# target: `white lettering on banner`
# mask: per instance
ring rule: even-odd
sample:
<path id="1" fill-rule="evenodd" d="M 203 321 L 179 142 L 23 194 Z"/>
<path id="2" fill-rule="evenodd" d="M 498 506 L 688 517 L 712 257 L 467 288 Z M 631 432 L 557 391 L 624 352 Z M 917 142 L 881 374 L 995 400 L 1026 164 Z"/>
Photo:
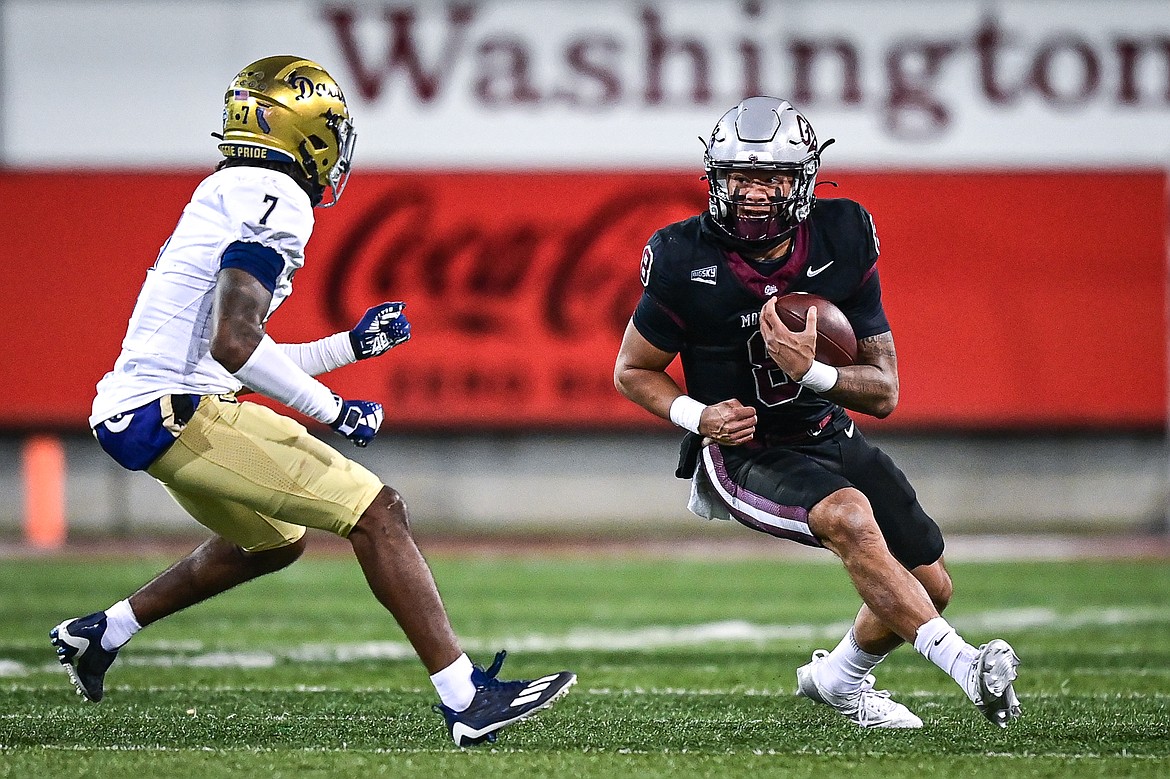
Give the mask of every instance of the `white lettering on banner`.
<path id="1" fill-rule="evenodd" d="M 288 12 L 265 17 L 268 40 L 295 40 L 331 70 L 346 91 L 362 135 L 362 162 L 398 165 L 656 167 L 698 164 L 701 152 L 694 138 L 708 133 L 718 115 L 748 93 L 787 96 L 813 121 L 819 136 L 841 138 L 827 161 L 847 165 L 1149 165 L 1170 155 L 1170 142 L 1162 131 L 1170 117 L 1170 3 L 1154 0 L 1107 4 L 1092 0 L 1066 0 L 1056 16 L 1040 1 L 908 0 L 894 5 L 853 0 L 641 0 L 489 0 L 481 2 L 290 0 Z M 248 61 L 257 53 L 216 35 L 237 7 L 258 15 L 272 0 L 223 4 L 198 1 L 199 15 L 161 6 L 134 24 L 117 25 L 138 8 L 129 0 L 107 0 L 77 7 L 59 16 L 32 0 L 11 0 L 5 20 L 4 68 L 22 92 L 7 92 L 1 161 L 20 163 L 80 158 L 117 164 L 156 136 L 149 133 L 131 148 L 113 138 L 122 136 L 117 100 L 86 105 L 87 133 L 70 132 L 69 107 L 51 96 L 77 92 L 40 41 L 60 26 L 85 29 L 97 8 L 114 37 L 77 35 L 69 43 L 76 56 L 105 65 L 115 93 L 122 73 L 127 94 L 141 65 L 123 68 L 120 62 L 150 62 L 150 71 L 179 96 L 220 92 L 235 70 L 221 64 Z M 173 25 L 208 43 L 207 55 L 189 60 L 158 56 L 156 44 Z M 174 163 L 206 158 L 206 147 L 194 140 L 144 153 Z M 210 119 L 169 104 L 168 127 L 205 127 Z M 92 136 L 109 132 L 108 144 Z"/>

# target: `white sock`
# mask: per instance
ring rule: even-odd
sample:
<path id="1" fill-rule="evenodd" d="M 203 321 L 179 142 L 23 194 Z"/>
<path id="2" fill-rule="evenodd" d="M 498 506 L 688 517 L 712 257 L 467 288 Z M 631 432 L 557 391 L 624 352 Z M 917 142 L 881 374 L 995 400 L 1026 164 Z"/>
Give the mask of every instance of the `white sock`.
<path id="1" fill-rule="evenodd" d="M 918 628 L 914 643 L 916 650 L 951 676 L 963 689 L 970 699 L 974 700 L 976 692 L 972 687 L 970 668 L 978 654 L 978 650 L 964 640 L 948 622 L 940 616 L 930 620 Z"/>
<path id="2" fill-rule="evenodd" d="M 876 655 L 865 652 L 858 646 L 852 627 L 839 643 L 818 667 L 817 679 L 823 690 L 832 695 L 846 695 L 859 689 L 867 674 L 884 659 L 886 655 Z"/>
<path id="3" fill-rule="evenodd" d="M 471 703 L 475 694 L 475 688 L 471 681 L 472 663 L 466 654 L 462 654 L 452 664 L 430 676 L 432 682 L 443 704 L 449 708 L 457 712 L 465 710 Z"/>
<path id="4" fill-rule="evenodd" d="M 101 640 L 101 645 L 104 650 L 109 651 L 117 650 L 126 644 L 134 634 L 142 630 L 127 598 L 118 602 L 105 611 L 107 626 Z"/>

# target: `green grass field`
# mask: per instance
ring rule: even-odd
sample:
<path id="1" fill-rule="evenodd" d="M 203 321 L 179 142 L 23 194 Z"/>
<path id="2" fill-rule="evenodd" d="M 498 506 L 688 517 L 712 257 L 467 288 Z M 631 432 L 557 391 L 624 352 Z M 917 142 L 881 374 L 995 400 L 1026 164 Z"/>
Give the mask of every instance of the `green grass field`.
<path id="1" fill-rule="evenodd" d="M 984 721 L 949 678 L 910 649 L 902 648 L 877 669 L 879 682 L 927 722 L 916 732 L 863 732 L 825 708 L 795 697 L 795 668 L 842 635 L 858 603 L 839 565 L 802 560 L 697 560 L 634 556 L 430 556 L 454 623 L 473 659 L 486 665 L 497 647 L 511 650 L 502 675 L 512 679 L 570 667 L 580 675 L 577 687 L 555 707 L 503 733 L 495 747 L 459 750 L 447 740 L 425 672 L 409 651 L 399 630 L 374 602 L 351 558 L 311 554 L 295 566 L 151 627 L 137 637 L 110 672 L 105 702 L 85 705 L 55 662 L 45 634 L 60 619 L 106 607 L 166 565 L 170 559 L 0 559 L 0 776 L 392 776 L 676 777 L 681 776 L 950 776 L 1073 777 L 1170 775 L 1170 566 L 1164 561 L 952 563 L 958 594 L 947 616 L 973 644 L 998 635 L 1014 643 L 1023 663 L 1017 687 L 1025 717 L 1004 732 Z"/>

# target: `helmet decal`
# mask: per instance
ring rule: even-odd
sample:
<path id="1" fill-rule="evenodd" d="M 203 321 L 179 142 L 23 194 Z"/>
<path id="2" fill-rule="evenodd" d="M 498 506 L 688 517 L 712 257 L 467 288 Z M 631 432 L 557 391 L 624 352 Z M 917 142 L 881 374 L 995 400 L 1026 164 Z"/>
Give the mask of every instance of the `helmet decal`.
<path id="1" fill-rule="evenodd" d="M 264 88 L 265 71 L 261 70 L 253 70 L 254 67 L 261 64 L 262 60 L 246 68 L 239 73 L 235 83 L 244 90 L 253 89 L 262 91 Z"/>
<path id="2" fill-rule="evenodd" d="M 798 112 L 796 114 L 796 121 L 799 134 L 801 141 L 807 146 L 815 150 L 817 146 L 817 141 L 815 133 L 811 125 L 803 115 Z"/>
<path id="3" fill-rule="evenodd" d="M 316 96 L 327 96 L 337 100 L 343 104 L 345 103 L 344 97 L 340 89 L 335 83 L 325 82 L 314 82 L 310 77 L 293 72 L 289 78 L 289 83 L 297 93 L 296 100 L 306 100 Z"/>

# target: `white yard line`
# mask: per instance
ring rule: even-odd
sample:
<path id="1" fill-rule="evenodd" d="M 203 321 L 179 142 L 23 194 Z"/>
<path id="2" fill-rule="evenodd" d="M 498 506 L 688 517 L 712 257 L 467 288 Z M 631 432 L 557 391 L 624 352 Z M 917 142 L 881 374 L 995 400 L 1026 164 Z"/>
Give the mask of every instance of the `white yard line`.
<path id="1" fill-rule="evenodd" d="M 278 755 L 335 753 L 406 756 L 427 754 L 446 755 L 452 753 L 450 748 L 401 747 L 395 748 L 358 749 L 345 746 L 331 747 L 276 748 L 268 747 L 175 747 L 160 745 L 85 745 L 45 744 L 34 747 L 38 751 L 54 751 L 80 753 L 127 752 L 186 754 L 271 754 Z M 1100 759 L 1112 760 L 1120 756 L 1095 752 L 1057 751 L 1014 753 L 988 751 L 980 755 L 988 760 L 1025 761 L 1046 758 L 1071 760 Z M 696 759 L 708 757 L 718 760 L 726 756 L 722 753 L 706 755 L 700 750 L 684 748 L 645 749 L 588 747 L 585 751 L 599 755 L 689 755 Z M 807 756 L 856 758 L 855 751 L 827 748 L 818 748 L 814 750 L 796 750 L 758 749 L 744 750 L 741 754 L 749 753 L 756 756 L 797 757 Z M 1123 759 L 1128 763 L 1165 761 L 1165 756 L 1126 754 Z M 490 754 L 529 754 L 527 749 L 492 746 L 481 751 Z M 6 745 L 0 742 L 0 749 L 27 750 L 26 746 Z"/>
<path id="2" fill-rule="evenodd" d="M 839 638 L 850 627 L 848 622 L 817 624 L 763 625 L 744 621 L 732 620 L 681 626 L 651 626 L 622 630 L 576 628 L 560 635 L 536 634 L 488 639 L 465 638 L 461 643 L 471 652 L 490 652 L 503 647 L 527 653 L 562 651 L 617 651 L 739 643 L 763 644 L 776 641 L 806 641 Z M 414 659 L 414 650 L 405 642 L 314 643 L 291 647 L 286 650 L 237 652 L 225 651 L 201 652 L 199 642 L 151 642 L 139 639 L 133 649 L 121 655 L 118 662 L 124 666 L 266 668 L 284 662 L 340 664 L 359 661 Z M 1041 628 L 1066 632 L 1086 627 L 1170 622 L 1170 608 L 1135 608 L 1089 609 L 1063 614 L 1050 609 L 1032 608 L 993 611 L 957 616 L 952 620 L 960 631 L 1019 630 Z M 28 664 L 0 657 L 0 677 L 17 677 L 44 671 L 59 673 L 58 663 Z"/>

